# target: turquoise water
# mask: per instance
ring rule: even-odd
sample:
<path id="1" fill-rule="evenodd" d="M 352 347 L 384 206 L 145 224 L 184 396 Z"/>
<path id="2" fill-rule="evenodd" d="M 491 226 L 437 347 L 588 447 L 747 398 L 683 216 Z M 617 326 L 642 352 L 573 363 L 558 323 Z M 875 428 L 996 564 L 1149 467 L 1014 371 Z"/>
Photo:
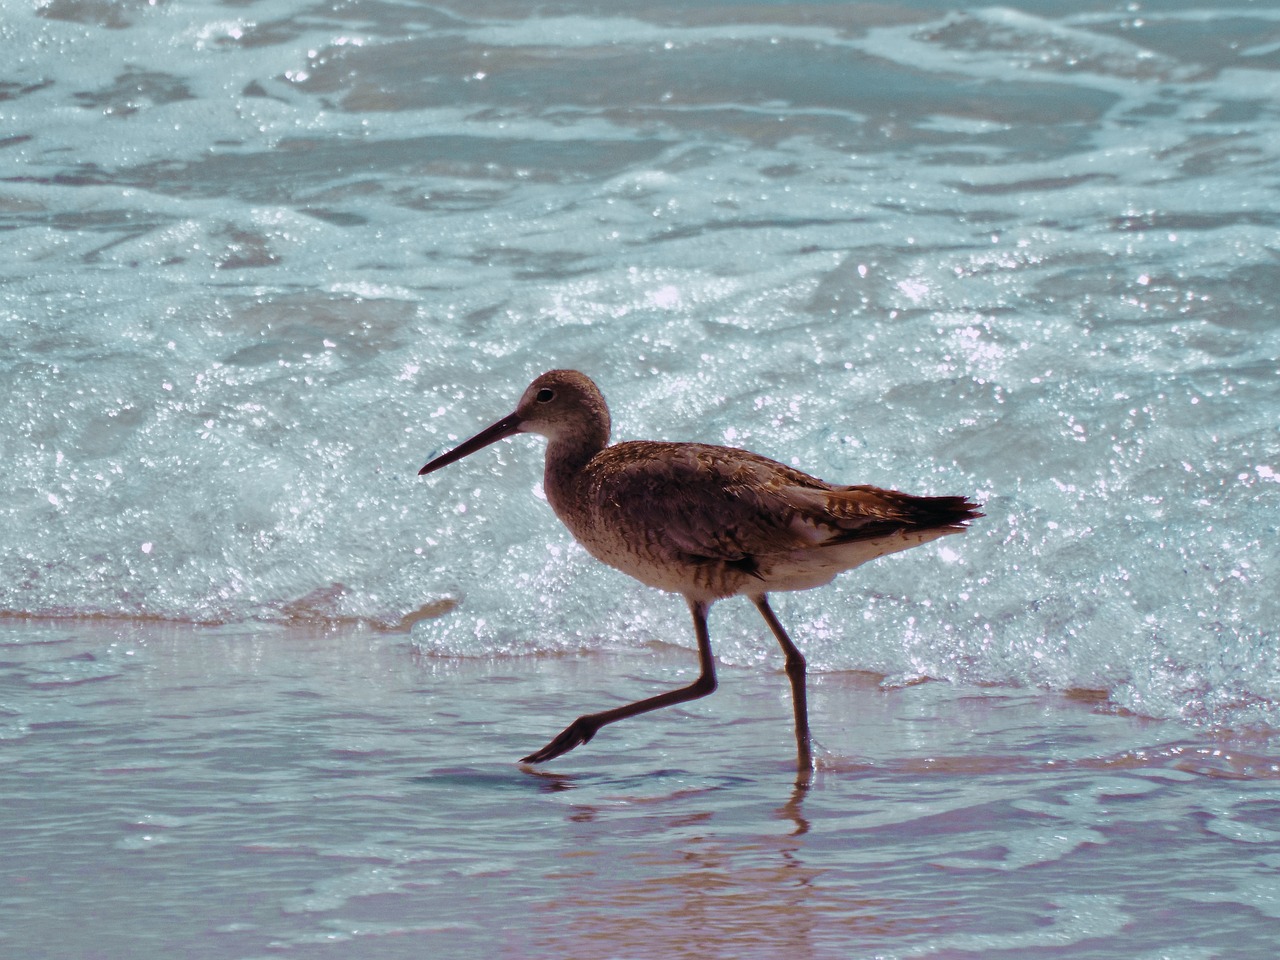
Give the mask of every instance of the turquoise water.
<path id="1" fill-rule="evenodd" d="M 786 935 L 818 956 L 1221 956 L 1269 956 L 1277 935 L 1279 658 L 1276 590 L 1280 468 L 1277 225 L 1280 11 L 1274 3 L 658 4 L 172 3 L 0 0 L 0 384 L 0 764 L 8 853 L 0 931 L 24 956 L 174 955 L 412 956 L 444 943 L 465 955 L 649 956 L 699 952 L 696 929 L 726 956 L 773 957 Z M 718 605 L 710 626 L 726 683 L 707 703 L 620 729 L 534 775 L 511 765 L 578 713 L 678 682 L 694 667 L 685 607 L 591 561 L 560 528 L 539 494 L 540 440 L 521 436 L 426 480 L 414 474 L 429 457 L 507 412 L 531 377 L 556 365 L 585 369 L 611 400 L 616 436 L 744 445 L 831 480 L 982 499 L 988 516 L 966 535 L 869 565 L 822 590 L 778 599 L 778 612 L 810 659 L 822 769 L 812 792 L 794 796 L 786 760 L 786 701 L 775 650 L 748 604 Z"/>

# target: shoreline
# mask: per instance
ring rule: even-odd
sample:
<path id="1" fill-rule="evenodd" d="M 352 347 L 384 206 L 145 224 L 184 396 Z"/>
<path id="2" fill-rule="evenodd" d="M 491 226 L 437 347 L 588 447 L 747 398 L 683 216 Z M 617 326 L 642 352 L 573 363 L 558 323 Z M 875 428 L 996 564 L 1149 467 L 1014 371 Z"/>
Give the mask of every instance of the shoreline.
<path id="1" fill-rule="evenodd" d="M 7 948 L 26 956 L 166 956 L 178 945 L 210 960 L 270 955 L 329 956 L 332 945 L 358 943 L 382 957 L 563 955 L 583 960 L 680 954 L 687 925 L 698 918 L 700 950 L 757 960 L 795 949 L 816 960 L 1012 951 L 1022 960 L 1050 960 L 1074 942 L 1091 956 L 1130 958 L 1170 945 L 1220 943 L 1223 911 L 1234 919 L 1235 957 L 1270 957 L 1280 922 L 1259 879 L 1280 854 L 1280 738 L 1209 738 L 1176 723 L 1119 715 L 1073 695 L 925 683 L 886 689 L 873 674 L 816 674 L 809 689 L 816 770 L 797 778 L 789 691 L 784 672 L 722 665 L 715 695 L 609 726 L 588 744 L 537 768 L 517 763 L 576 716 L 687 682 L 697 670 L 692 651 L 671 647 L 580 656 L 462 658 L 421 655 L 404 636 L 364 630 L 90 626 L 53 624 L 0 624 L 5 666 L 0 678 L 0 828 L 8 839 L 0 880 L 23 907 L 0 919 Z M 96 909 L 93 929 L 67 922 Z M 480 925 L 497 902 L 503 916 Z"/>

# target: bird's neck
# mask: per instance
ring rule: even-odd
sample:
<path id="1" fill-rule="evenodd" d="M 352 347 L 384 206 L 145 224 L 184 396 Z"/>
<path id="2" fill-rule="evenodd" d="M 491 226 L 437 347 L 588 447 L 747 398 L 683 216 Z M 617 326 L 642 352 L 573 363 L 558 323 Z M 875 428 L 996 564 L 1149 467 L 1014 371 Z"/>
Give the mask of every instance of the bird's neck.
<path id="1" fill-rule="evenodd" d="M 548 443 L 544 476 L 544 491 L 555 512 L 563 518 L 581 498 L 578 487 L 586 478 L 588 465 L 608 444 L 608 429 L 605 425 L 599 430 L 550 438 Z"/>

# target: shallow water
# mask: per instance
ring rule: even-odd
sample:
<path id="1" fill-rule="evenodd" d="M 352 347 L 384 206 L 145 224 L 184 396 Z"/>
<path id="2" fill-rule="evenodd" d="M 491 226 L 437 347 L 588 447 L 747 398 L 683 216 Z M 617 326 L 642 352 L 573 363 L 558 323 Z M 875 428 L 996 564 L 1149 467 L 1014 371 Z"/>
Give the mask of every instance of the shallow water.
<path id="1" fill-rule="evenodd" d="M 785 680 L 778 671 L 725 667 L 715 698 L 609 729 L 565 761 L 533 770 L 510 762 L 585 707 L 689 679 L 695 667 L 688 653 L 671 647 L 569 658 L 465 659 L 424 656 L 402 639 L 365 631 L 28 624 L 5 627 L 1 703 L 23 705 L 5 718 L 0 826 L 6 838 L 0 928 L 9 955 L 28 957 L 190 956 L 419 957 L 424 951 L 487 957 L 811 956 L 815 958 L 909 956 L 1269 957 L 1280 925 L 1280 764 L 1266 739 L 1190 739 L 1182 724 L 1100 713 L 1094 703 L 1033 692 L 929 684 L 886 690 L 869 674 L 827 673 L 814 682 L 812 709 L 820 768 L 803 791 L 787 758 L 789 722 Z"/>
<path id="2" fill-rule="evenodd" d="M 1278 643 L 1280 404 L 1276 187 L 1280 118 L 1280 12 L 1273 3 L 753 4 L 470 4 L 0 0 L 0 384 L 0 624 L 5 632 L 0 727 L 9 884 L 0 930 L 28 956 L 162 953 L 179 937 L 192 956 L 420 954 L 425 941 L 480 956 L 680 954 L 712 941 L 728 956 L 769 956 L 797 941 L 819 956 L 1219 956 L 1270 956 L 1276 938 Z M 977 497 L 988 515 L 966 535 L 866 566 L 821 591 L 777 598 L 777 610 L 809 657 L 825 765 L 811 791 L 793 797 L 777 654 L 747 603 L 718 605 L 710 626 L 726 683 L 705 706 L 619 728 L 535 776 L 510 764 L 581 711 L 680 681 L 693 658 L 685 608 L 586 558 L 539 499 L 540 440 L 521 436 L 424 481 L 414 473 L 433 454 L 507 412 L 531 376 L 554 365 L 586 369 L 610 397 L 617 435 L 744 445 L 834 480 Z M 101 937 L 66 920 L 119 906 Z M 499 930 L 482 919 L 496 902 L 512 920 Z"/>

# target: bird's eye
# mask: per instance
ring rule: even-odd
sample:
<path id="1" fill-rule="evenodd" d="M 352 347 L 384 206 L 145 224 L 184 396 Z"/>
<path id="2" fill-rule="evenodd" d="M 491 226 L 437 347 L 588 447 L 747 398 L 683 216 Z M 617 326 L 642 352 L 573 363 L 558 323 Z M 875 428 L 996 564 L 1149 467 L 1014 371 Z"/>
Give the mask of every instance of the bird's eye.
<path id="1" fill-rule="evenodd" d="M 538 391 L 535 398 L 538 403 L 546 403 L 550 401 L 554 398 L 554 391 L 549 388 L 543 388 Z"/>

